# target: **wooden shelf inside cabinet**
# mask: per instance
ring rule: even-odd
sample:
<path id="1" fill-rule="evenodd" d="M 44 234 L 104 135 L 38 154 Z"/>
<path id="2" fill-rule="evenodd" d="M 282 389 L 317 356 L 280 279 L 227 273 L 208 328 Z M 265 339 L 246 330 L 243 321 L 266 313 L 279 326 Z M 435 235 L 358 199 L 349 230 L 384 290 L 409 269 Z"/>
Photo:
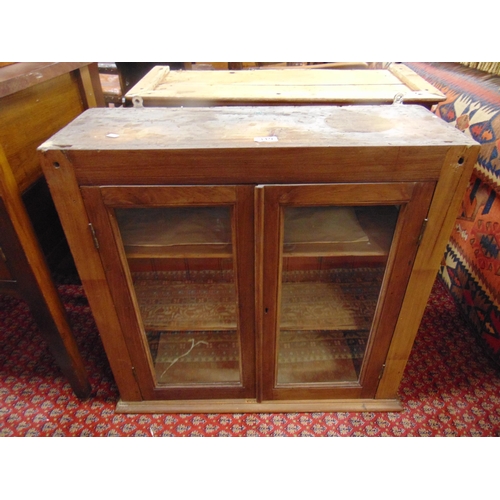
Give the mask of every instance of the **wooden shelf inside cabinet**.
<path id="1" fill-rule="evenodd" d="M 396 207 L 377 207 L 375 211 L 361 207 L 317 207 L 297 208 L 287 208 L 285 213 L 284 232 L 284 257 L 333 257 L 354 256 L 362 258 L 387 257 L 391 243 L 393 230 L 398 213 Z"/>
<path id="2" fill-rule="evenodd" d="M 195 245 L 191 246 L 187 245 L 163 246 L 133 245 L 125 245 L 125 250 L 127 258 L 132 259 L 141 259 L 148 258 L 152 259 L 185 258 L 230 258 L 232 255 L 231 245 L 204 244 L 206 245 Z"/>
<path id="3" fill-rule="evenodd" d="M 235 330 L 237 326 L 237 311 L 235 283 L 198 283 L 174 282 L 162 280 L 138 280 L 133 284 L 141 312 L 142 320 L 146 330 L 163 331 L 198 331 Z"/>
<path id="4" fill-rule="evenodd" d="M 171 282 L 159 280 L 152 281 L 138 280 L 134 285 L 145 329 L 157 331 L 198 331 L 233 330 L 237 328 L 236 313 L 236 293 L 234 283 L 197 283 Z M 360 283 L 342 286 L 326 282 L 310 282 L 287 282 L 283 283 L 282 304 L 282 328 L 288 330 L 367 330 L 376 305 L 378 290 L 377 286 L 365 287 L 365 294 L 358 299 Z M 313 315 L 309 313 L 310 307 L 319 312 Z M 362 300 L 362 314 L 357 314 Z M 195 308 L 197 313 L 193 314 Z"/>
<path id="5" fill-rule="evenodd" d="M 230 210 L 223 207 L 194 207 L 196 208 L 136 209 L 117 209 L 117 216 L 118 223 L 127 258 L 133 259 L 146 258 L 160 259 L 165 258 L 231 258 L 232 252 Z"/>

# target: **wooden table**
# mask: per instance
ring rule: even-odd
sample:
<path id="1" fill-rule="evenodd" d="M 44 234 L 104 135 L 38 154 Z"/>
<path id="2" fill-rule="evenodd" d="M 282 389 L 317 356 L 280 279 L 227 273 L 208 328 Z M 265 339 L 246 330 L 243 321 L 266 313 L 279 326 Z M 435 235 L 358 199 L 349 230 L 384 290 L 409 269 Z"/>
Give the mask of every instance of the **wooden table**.
<path id="1" fill-rule="evenodd" d="M 305 105 L 392 104 L 399 95 L 405 104 L 419 104 L 428 108 L 446 98 L 443 94 L 403 64 L 393 64 L 386 69 L 298 69 L 290 68 L 267 70 L 269 69 L 233 71 L 171 71 L 168 66 L 156 66 L 126 94 L 126 101 L 136 106 L 204 106 L 227 105 Z"/>
<path id="2" fill-rule="evenodd" d="M 63 237 L 62 230 L 45 183 L 36 150 L 39 144 L 70 122 L 87 108 L 104 105 L 96 63 L 14 63 L 0 68 L 0 293 L 14 293 L 25 300 L 59 367 L 70 383 L 76 395 L 81 398 L 88 396 L 91 389 L 83 362 L 47 264 L 47 257 L 42 249 L 41 239 L 51 244 L 55 242 L 57 235 Z M 34 220 L 29 215 L 26 204 L 32 204 L 44 237 L 40 237 Z"/>

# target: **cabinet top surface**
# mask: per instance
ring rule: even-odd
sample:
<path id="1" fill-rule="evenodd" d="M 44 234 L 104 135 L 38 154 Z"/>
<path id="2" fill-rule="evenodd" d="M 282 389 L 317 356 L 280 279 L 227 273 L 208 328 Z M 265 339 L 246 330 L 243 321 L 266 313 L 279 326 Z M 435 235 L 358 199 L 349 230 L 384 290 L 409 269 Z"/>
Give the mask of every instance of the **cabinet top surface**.
<path id="1" fill-rule="evenodd" d="M 276 106 L 180 108 L 94 108 L 86 111 L 40 146 L 39 150 L 171 150 L 250 148 L 367 147 L 387 147 L 475 145 L 473 140 L 423 107 L 415 105 L 379 105 L 375 106 Z"/>

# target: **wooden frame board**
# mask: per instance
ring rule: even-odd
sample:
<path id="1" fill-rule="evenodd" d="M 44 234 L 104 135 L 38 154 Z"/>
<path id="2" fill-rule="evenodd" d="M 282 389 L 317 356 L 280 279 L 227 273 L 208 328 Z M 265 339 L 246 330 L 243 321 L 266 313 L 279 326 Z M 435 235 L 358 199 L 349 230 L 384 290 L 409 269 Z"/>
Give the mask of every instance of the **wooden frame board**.
<path id="1" fill-rule="evenodd" d="M 393 63 L 386 69 L 305 69 L 293 67 L 278 69 L 232 71 L 227 70 L 207 71 L 187 71 L 179 70 L 171 71 L 168 66 L 156 66 L 137 83 L 125 96 L 126 100 L 136 106 L 162 106 L 275 105 L 308 105 L 391 104 L 399 95 L 404 103 L 417 104 L 430 108 L 434 104 L 443 101 L 446 96 L 403 64 Z"/>

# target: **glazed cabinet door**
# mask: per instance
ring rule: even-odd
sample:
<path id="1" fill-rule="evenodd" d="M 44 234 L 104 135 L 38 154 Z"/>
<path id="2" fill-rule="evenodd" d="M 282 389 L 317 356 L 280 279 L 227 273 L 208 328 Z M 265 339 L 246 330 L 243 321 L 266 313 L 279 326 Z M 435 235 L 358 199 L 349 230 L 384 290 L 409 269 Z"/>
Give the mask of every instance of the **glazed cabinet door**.
<path id="1" fill-rule="evenodd" d="M 415 183 L 339 184 L 326 185 L 262 186 L 257 187 L 258 213 L 257 224 L 263 237 L 258 240 L 258 258 L 261 263 L 258 293 L 262 301 L 260 324 L 262 328 L 261 344 L 262 368 L 260 375 L 261 397 L 263 401 L 359 398 L 373 398 L 377 387 L 417 250 L 419 239 L 434 188 L 434 182 Z"/>
<path id="2" fill-rule="evenodd" d="M 220 186 L 102 186 L 81 188 L 85 204 L 97 240 L 109 287 L 134 366 L 134 371 L 144 400 L 161 400 L 255 398 L 254 275 L 254 187 Z"/>

